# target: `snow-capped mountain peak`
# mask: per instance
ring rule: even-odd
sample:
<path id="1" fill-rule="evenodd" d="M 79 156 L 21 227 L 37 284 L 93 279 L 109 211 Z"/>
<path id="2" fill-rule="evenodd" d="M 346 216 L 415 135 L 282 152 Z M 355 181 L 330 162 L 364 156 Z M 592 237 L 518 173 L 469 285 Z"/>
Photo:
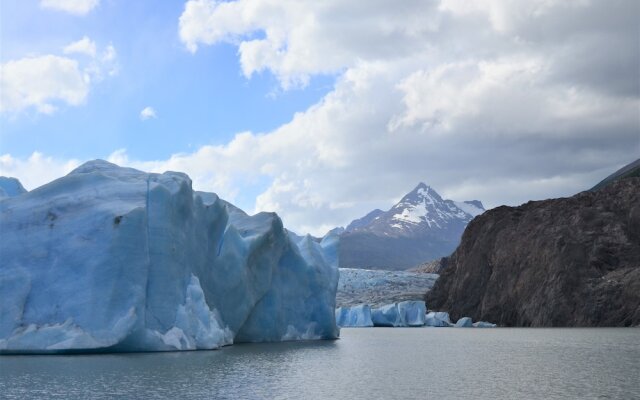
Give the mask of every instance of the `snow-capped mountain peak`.
<path id="1" fill-rule="evenodd" d="M 444 200 L 433 188 L 421 182 L 415 189 L 403 197 L 401 201 L 390 210 L 392 222 L 390 226 L 396 230 L 400 230 L 411 229 L 411 225 L 415 225 L 425 224 L 430 228 L 443 228 L 450 220 L 462 220 L 466 223 L 484 210 L 472 204 L 448 200 Z"/>
<path id="2" fill-rule="evenodd" d="M 484 211 L 479 201 L 459 202 L 444 199 L 431 187 L 421 182 L 412 191 L 407 194 L 387 212 L 376 210 L 359 220 L 354 221 L 346 230 L 375 231 L 389 235 L 412 235 L 419 231 L 436 229 L 440 230 L 445 229 L 452 223 L 461 223 L 465 224 Z"/>
<path id="3" fill-rule="evenodd" d="M 444 199 L 432 188 L 424 183 L 420 183 L 410 192 L 403 196 L 401 200 L 387 211 L 375 210 L 348 225 L 340 240 L 339 256 L 341 267 L 381 267 L 394 269 L 414 266 L 426 261 L 448 255 L 455 249 L 466 226 L 475 216 L 484 211 L 482 204 L 478 201 L 457 202 Z"/>

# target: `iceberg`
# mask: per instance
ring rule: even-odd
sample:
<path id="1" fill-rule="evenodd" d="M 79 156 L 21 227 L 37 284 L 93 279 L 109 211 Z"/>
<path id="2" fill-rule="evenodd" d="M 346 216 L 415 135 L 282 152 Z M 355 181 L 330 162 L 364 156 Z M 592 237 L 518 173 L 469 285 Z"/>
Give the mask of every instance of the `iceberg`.
<path id="1" fill-rule="evenodd" d="M 422 326 L 425 324 L 426 310 L 426 306 L 424 301 L 404 301 L 398 303 L 397 307 L 402 320 L 406 326 Z"/>
<path id="2" fill-rule="evenodd" d="M 362 305 L 355 307 L 349 307 L 339 308 L 336 312 L 337 321 L 339 326 L 356 326 L 354 325 L 345 325 L 350 324 L 354 321 L 360 326 L 396 327 L 417 326 L 423 326 L 425 322 L 426 307 L 424 301 L 405 301 L 398 303 L 388 304 L 372 309 L 367 305 Z M 368 325 L 367 312 L 369 314 L 373 325 Z M 362 321 L 367 321 L 365 325 Z"/>
<path id="3" fill-rule="evenodd" d="M 280 218 L 272 212 L 250 216 L 212 193 L 194 192 L 188 175 L 175 172 L 151 174 L 97 160 L 82 165 L 68 175 L 29 192 L 13 193 L 1 180 L 4 196 L 0 203 L 0 353 L 108 352 L 213 349 L 233 343 L 336 338 L 339 332 L 334 315 L 338 270 L 326 263 L 322 257 L 309 257 L 310 250 L 298 247 L 288 236 Z"/>
<path id="4" fill-rule="evenodd" d="M 473 323 L 473 327 L 482 328 L 494 328 L 498 325 L 495 324 L 483 321 L 480 321 Z"/>
<path id="5" fill-rule="evenodd" d="M 398 327 L 405 326 L 405 322 L 401 317 L 396 303 L 382 306 L 371 310 L 371 315 L 372 321 L 374 326 L 387 327 Z"/>
<path id="6" fill-rule="evenodd" d="M 335 316 L 338 327 L 370 327 L 374 326 L 372 320 L 371 309 L 369 305 L 357 305 L 359 306 L 347 307 L 340 307 L 335 310 Z"/>
<path id="7" fill-rule="evenodd" d="M 459 319 L 454 326 L 455 327 L 471 327 L 473 326 L 472 321 L 472 319 L 468 317 L 463 317 Z"/>
<path id="8" fill-rule="evenodd" d="M 450 319 L 448 312 L 430 312 L 426 315 L 425 326 L 434 327 L 448 327 L 452 325 Z"/>

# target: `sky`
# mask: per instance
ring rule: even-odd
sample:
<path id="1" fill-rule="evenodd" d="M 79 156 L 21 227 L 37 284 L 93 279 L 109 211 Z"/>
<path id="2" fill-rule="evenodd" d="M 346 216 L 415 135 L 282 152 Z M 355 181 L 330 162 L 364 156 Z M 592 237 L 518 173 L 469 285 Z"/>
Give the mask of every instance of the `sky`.
<path id="1" fill-rule="evenodd" d="M 194 189 L 214 192 L 249 212 L 276 211 L 293 231 L 319 235 L 336 226 L 342 226 L 376 208 L 386 209 L 422 181 L 445 197 L 460 200 L 480 199 L 487 208 L 571 195 L 587 189 L 623 165 L 640 158 L 640 3 L 636 0 L 473 0 L 334 1 L 242 0 L 223 2 L 208 0 L 25 0 L 0 3 L 0 175 L 17 177 L 30 190 L 62 176 L 85 161 L 98 158 L 152 172 L 181 171 L 192 177 Z"/>

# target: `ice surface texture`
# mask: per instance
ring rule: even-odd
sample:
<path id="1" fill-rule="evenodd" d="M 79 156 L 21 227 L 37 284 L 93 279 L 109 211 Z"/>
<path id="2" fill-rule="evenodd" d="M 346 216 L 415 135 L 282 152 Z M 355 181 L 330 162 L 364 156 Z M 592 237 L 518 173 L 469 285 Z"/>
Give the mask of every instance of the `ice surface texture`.
<path id="1" fill-rule="evenodd" d="M 0 352 L 143 351 L 210 349 L 235 342 L 255 342 L 338 337 L 334 311 L 338 271 L 319 258 L 303 257 L 299 248 L 289 238 L 277 214 L 265 213 L 250 216 L 211 193 L 193 192 L 190 179 L 183 173 L 150 174 L 101 161 L 92 161 L 78 168 L 68 175 L 32 191 L 3 199 L 0 205 Z"/>
<path id="2" fill-rule="evenodd" d="M 8 197 L 13 197 L 21 194 L 26 192 L 26 191 L 20 182 L 16 178 L 12 178 L 4 177 L 0 176 L 0 199 Z"/>
<path id="3" fill-rule="evenodd" d="M 454 326 L 457 327 L 473 327 L 472 320 L 470 317 L 463 317 L 459 319 Z"/>
<path id="4" fill-rule="evenodd" d="M 403 302 L 385 305 L 372 310 L 372 319 L 374 326 L 398 327 L 411 326 L 423 326 L 425 323 L 426 307 L 424 301 L 403 301 Z"/>
<path id="5" fill-rule="evenodd" d="M 433 327 L 448 327 L 452 325 L 450 319 L 448 312 L 429 312 L 426 316 L 425 325 Z"/>
<path id="6" fill-rule="evenodd" d="M 370 327 L 374 326 L 372 320 L 370 305 L 357 305 L 359 306 L 337 308 L 335 312 L 336 320 L 339 327 Z"/>
<path id="7" fill-rule="evenodd" d="M 407 300 L 421 299 L 433 286 L 439 275 L 418 272 L 373 270 L 340 268 L 340 276 L 336 298 L 337 306 L 341 307 L 362 304 L 368 304 L 375 307 L 401 302 Z"/>
<path id="8" fill-rule="evenodd" d="M 401 317 L 396 303 L 390 304 L 379 307 L 372 310 L 371 315 L 374 326 L 387 327 L 398 327 L 405 326 L 404 320 Z"/>

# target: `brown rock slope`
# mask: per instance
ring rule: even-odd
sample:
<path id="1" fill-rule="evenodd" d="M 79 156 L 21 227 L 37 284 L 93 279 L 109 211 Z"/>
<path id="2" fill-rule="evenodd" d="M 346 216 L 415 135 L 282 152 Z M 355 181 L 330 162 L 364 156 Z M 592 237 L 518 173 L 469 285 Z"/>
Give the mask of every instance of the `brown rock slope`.
<path id="1" fill-rule="evenodd" d="M 640 178 L 633 177 L 614 182 L 601 190 L 581 193 L 569 198 L 530 202 L 518 207 L 498 207 L 475 218 L 466 228 L 460 245 L 450 258 L 447 266 L 426 298 L 428 308 L 449 311 L 454 320 L 463 316 L 469 316 L 476 320 L 490 321 L 505 326 L 634 326 L 640 324 Z"/>

